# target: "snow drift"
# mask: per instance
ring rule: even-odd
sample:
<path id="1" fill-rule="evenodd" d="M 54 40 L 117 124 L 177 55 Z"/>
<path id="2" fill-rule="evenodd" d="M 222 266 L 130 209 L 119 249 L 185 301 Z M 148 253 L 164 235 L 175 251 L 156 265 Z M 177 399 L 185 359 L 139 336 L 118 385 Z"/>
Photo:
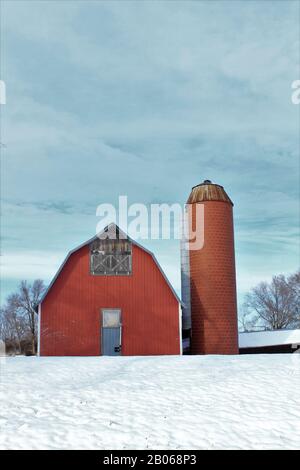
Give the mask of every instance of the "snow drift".
<path id="1" fill-rule="evenodd" d="M 1 427 L 0 448 L 5 449 L 245 449 L 294 449 L 300 447 L 300 355 L 285 355 L 149 357 L 128 357 L 8 358 L 1 362 Z"/>

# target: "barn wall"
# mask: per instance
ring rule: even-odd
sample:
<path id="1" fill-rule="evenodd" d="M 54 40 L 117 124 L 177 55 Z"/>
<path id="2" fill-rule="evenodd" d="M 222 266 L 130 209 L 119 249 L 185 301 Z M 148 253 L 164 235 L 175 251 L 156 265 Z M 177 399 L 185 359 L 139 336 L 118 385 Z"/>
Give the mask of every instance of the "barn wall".
<path id="1" fill-rule="evenodd" d="M 178 303 L 150 254 L 133 244 L 132 274 L 128 276 L 94 276 L 90 274 L 89 263 L 89 246 L 85 246 L 71 255 L 43 302 L 41 318 L 41 337 L 40 354 L 45 356 L 52 355 L 99 355 L 101 351 L 101 336 L 100 332 L 101 324 L 101 308 L 120 308 L 122 312 L 122 355 L 180 354 L 180 337 L 178 313 Z"/>

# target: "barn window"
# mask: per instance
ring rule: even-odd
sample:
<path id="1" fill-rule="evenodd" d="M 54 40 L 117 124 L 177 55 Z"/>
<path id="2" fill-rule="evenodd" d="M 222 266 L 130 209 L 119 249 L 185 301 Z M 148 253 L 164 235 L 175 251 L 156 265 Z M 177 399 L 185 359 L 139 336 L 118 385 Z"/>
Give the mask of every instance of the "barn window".
<path id="1" fill-rule="evenodd" d="M 102 324 L 103 328 L 115 328 L 120 327 L 121 323 L 121 310 L 117 309 L 103 309 L 102 312 Z"/>
<path id="2" fill-rule="evenodd" d="M 132 271 L 132 243 L 127 239 L 100 239 L 98 238 L 92 242 L 90 246 L 90 266 L 91 274 L 96 275 L 130 275 Z"/>

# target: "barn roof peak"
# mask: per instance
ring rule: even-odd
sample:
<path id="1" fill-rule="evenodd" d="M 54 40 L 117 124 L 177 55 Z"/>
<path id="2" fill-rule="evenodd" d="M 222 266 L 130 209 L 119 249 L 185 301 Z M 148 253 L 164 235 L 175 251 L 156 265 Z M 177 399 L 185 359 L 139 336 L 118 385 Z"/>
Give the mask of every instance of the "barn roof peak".
<path id="1" fill-rule="evenodd" d="M 107 238 L 111 238 L 116 237 L 116 239 L 129 239 L 132 241 L 128 234 L 121 229 L 116 223 L 112 222 L 105 227 L 100 231 L 97 233 L 95 237 L 93 237 L 94 239 L 98 238 L 102 238 L 101 235 L 105 233 L 112 236 Z"/>
<path id="2" fill-rule="evenodd" d="M 102 230 L 98 232 L 95 236 L 71 250 L 69 252 L 61 265 L 53 278 L 41 299 L 39 305 L 43 302 L 45 298 L 55 282 L 66 263 L 72 254 L 85 246 L 90 244 L 99 238 L 105 231 L 109 233 L 115 230 L 120 238 L 120 234 L 122 239 L 126 239 L 150 255 L 157 266 L 168 285 L 176 299 L 180 304 L 182 303 L 163 270 L 155 256 L 154 253 L 149 250 L 134 240 L 115 223 L 113 222 L 108 225 Z"/>

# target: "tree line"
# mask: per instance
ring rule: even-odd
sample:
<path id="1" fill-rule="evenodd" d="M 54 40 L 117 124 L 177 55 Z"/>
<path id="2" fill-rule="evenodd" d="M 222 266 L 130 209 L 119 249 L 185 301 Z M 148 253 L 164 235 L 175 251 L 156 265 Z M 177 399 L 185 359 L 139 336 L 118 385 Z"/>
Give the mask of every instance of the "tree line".
<path id="1" fill-rule="evenodd" d="M 22 281 L 19 286 L 17 291 L 7 297 L 5 305 L 0 309 L 0 338 L 5 344 L 7 354 L 18 354 L 35 355 L 37 350 L 37 336 L 38 324 L 37 307 L 46 288 L 45 284 L 42 280 L 38 279 L 31 284 L 26 281 Z"/>
<path id="2" fill-rule="evenodd" d="M 241 309 L 239 317 L 240 327 L 243 331 L 264 330 L 270 330 L 300 328 L 300 271 L 288 276 L 282 275 L 273 276 L 271 282 L 262 282 L 248 292 L 245 297 L 245 301 Z"/>
<path id="3" fill-rule="evenodd" d="M 281 275 L 273 276 L 271 282 L 262 282 L 247 293 L 239 315 L 240 330 L 246 331 L 261 330 L 271 330 L 291 328 L 300 328 L 300 271 L 289 276 Z M 8 296 L 5 304 L 0 310 L 0 338 L 5 344 L 7 354 L 19 354 L 34 355 L 37 351 L 38 320 L 37 307 L 46 288 L 43 280 L 37 279 L 31 284 L 26 281 L 21 282 L 16 292 Z"/>

